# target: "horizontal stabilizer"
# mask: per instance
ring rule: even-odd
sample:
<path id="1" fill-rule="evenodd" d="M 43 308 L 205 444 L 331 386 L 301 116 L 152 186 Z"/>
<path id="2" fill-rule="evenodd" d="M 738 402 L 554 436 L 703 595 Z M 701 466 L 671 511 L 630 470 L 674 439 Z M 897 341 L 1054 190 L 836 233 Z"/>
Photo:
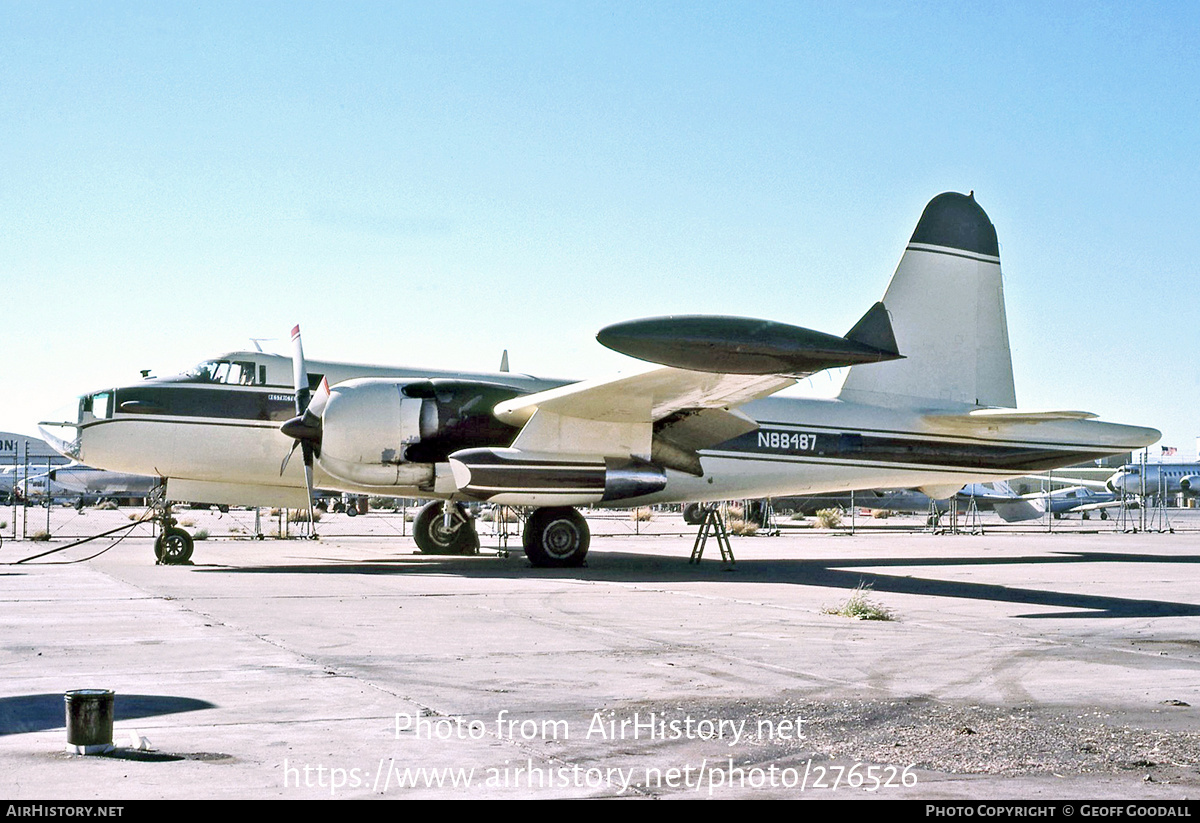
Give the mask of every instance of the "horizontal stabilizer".
<path id="1" fill-rule="evenodd" d="M 1013 409 L 979 409 L 963 414 L 930 414 L 923 417 L 926 423 L 937 429 L 954 433 L 979 432 L 1006 426 L 1035 424 L 1051 422 L 1095 419 L 1097 415 L 1086 411 L 1068 410 L 1024 411 Z"/>
<path id="2" fill-rule="evenodd" d="M 642 360 L 683 369 L 708 373 L 807 376 L 822 370 L 899 358 L 886 311 L 878 303 L 859 322 L 846 338 L 800 327 L 765 320 L 720 316 L 670 316 L 629 321 L 608 326 L 599 332 L 596 339 L 608 348 Z"/>
<path id="3" fill-rule="evenodd" d="M 886 308 L 882 302 L 876 302 L 845 336 L 845 339 L 866 345 L 877 350 L 893 354 L 896 358 L 900 357 L 891 323 Z"/>
<path id="4" fill-rule="evenodd" d="M 1008 501 L 997 501 L 993 503 L 993 509 L 1004 522 L 1020 522 L 1039 518 L 1044 514 L 1044 510 L 1028 500 L 1019 499 Z"/>

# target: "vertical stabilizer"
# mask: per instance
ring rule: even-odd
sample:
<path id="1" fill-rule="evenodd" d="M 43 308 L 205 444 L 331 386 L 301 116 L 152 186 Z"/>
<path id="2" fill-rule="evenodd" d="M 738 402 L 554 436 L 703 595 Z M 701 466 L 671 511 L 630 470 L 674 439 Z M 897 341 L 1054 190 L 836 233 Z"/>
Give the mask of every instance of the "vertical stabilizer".
<path id="1" fill-rule="evenodd" d="M 890 316 L 897 349 L 906 359 L 892 362 L 851 367 L 839 397 L 845 400 L 894 407 L 925 408 L 951 408 L 965 405 L 1015 408 L 1016 403 L 1002 285 L 998 244 L 995 228 L 972 194 L 942 193 L 928 203 L 882 300 Z"/>

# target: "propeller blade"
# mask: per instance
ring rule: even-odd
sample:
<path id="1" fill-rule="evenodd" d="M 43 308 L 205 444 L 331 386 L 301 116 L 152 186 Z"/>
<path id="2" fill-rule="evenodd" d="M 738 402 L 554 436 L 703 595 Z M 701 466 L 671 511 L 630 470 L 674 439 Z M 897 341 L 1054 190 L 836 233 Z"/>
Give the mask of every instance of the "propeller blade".
<path id="1" fill-rule="evenodd" d="M 320 443 L 322 432 L 322 415 L 330 394 L 327 380 L 323 379 L 315 397 L 310 390 L 299 325 L 292 329 L 292 357 L 296 416 L 281 424 L 281 431 L 295 441 L 281 464 L 281 477 L 297 446 L 301 447 L 303 458 L 309 529 L 309 537 L 316 539 L 314 504 L 313 470 L 314 458 Z"/>
<path id="2" fill-rule="evenodd" d="M 301 441 L 304 464 L 304 472 L 307 497 L 308 520 L 309 526 L 309 538 L 316 539 L 314 508 L 313 467 L 313 458 L 314 450 L 312 444 L 306 441 Z"/>
<path id="3" fill-rule="evenodd" d="M 291 334 L 292 344 L 293 374 L 294 381 L 296 413 L 298 417 L 303 414 L 308 405 L 310 392 L 307 372 L 301 340 L 300 328 L 297 324 L 293 329 Z"/>
<path id="4" fill-rule="evenodd" d="M 285 456 L 281 464 L 280 474 L 281 478 L 289 461 L 297 446 L 299 446 L 301 441 L 297 438 L 293 443 L 292 447 Z"/>
<path id="5" fill-rule="evenodd" d="M 310 427 L 320 430 L 323 413 L 330 397 L 330 388 L 326 378 L 322 378 L 321 382 L 303 414 L 304 423 Z"/>

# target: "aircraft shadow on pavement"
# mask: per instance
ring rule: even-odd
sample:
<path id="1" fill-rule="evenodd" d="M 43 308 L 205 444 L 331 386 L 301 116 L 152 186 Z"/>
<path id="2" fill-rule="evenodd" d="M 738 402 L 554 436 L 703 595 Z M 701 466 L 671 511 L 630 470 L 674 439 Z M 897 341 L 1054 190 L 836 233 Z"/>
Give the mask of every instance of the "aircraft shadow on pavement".
<path id="1" fill-rule="evenodd" d="M 0 697 L 0 736 L 65 728 L 65 713 L 64 694 L 35 694 Z M 142 695 L 116 693 L 114 700 L 114 722 L 119 722 L 211 708 L 215 708 L 215 704 L 192 698 L 163 695 Z"/>
<path id="2" fill-rule="evenodd" d="M 467 578 L 554 579 L 628 583 L 678 583 L 716 580 L 816 586 L 849 591 L 866 584 L 875 593 L 911 594 L 1021 604 L 1055 610 L 1014 616 L 1025 618 L 1127 618 L 1200 616 L 1200 604 L 1131 598 L 902 575 L 883 574 L 873 570 L 888 566 L 912 569 L 923 567 L 1002 566 L 1095 563 L 1160 564 L 1200 564 L 1200 556 L 1189 556 L 1095 552 L 1066 552 L 1020 557 L 988 558 L 947 557 L 784 559 L 738 561 L 732 570 L 714 558 L 692 566 L 685 557 L 650 556 L 618 552 L 595 552 L 589 555 L 589 565 L 581 569 L 533 569 L 519 556 L 490 563 L 488 558 L 408 556 L 348 561 L 331 558 L 327 563 L 248 567 L 214 567 L 198 569 L 207 573 L 260 574 L 357 574 L 361 575 L 454 574 Z"/>

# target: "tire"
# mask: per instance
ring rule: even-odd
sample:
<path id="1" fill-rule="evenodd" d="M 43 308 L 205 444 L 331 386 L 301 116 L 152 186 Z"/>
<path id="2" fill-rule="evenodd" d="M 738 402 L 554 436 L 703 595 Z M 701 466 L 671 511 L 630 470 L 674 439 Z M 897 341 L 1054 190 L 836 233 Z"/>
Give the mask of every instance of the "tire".
<path id="1" fill-rule="evenodd" d="M 550 507 L 535 510 L 528 518 L 523 534 L 524 551 L 531 564 L 536 567 L 578 567 L 584 565 L 590 542 L 590 531 L 586 521 L 573 507 Z"/>
<path id="2" fill-rule="evenodd" d="M 444 528 L 443 504 L 440 500 L 428 504 L 421 509 L 413 523 L 414 537 L 418 548 L 423 554 L 440 555 L 460 555 L 475 554 L 478 547 L 478 539 L 472 523 L 457 505 L 458 513 L 450 530 Z"/>
<path id="3" fill-rule="evenodd" d="M 166 565 L 178 565 L 188 563 L 192 555 L 194 547 L 193 539 L 187 531 L 177 528 L 169 528 L 155 540 L 155 555 L 160 563 Z"/>
<path id="4" fill-rule="evenodd" d="M 690 503 L 684 507 L 682 514 L 685 524 L 690 525 L 697 526 L 702 524 L 704 517 L 704 512 L 702 504 L 698 503 Z"/>

